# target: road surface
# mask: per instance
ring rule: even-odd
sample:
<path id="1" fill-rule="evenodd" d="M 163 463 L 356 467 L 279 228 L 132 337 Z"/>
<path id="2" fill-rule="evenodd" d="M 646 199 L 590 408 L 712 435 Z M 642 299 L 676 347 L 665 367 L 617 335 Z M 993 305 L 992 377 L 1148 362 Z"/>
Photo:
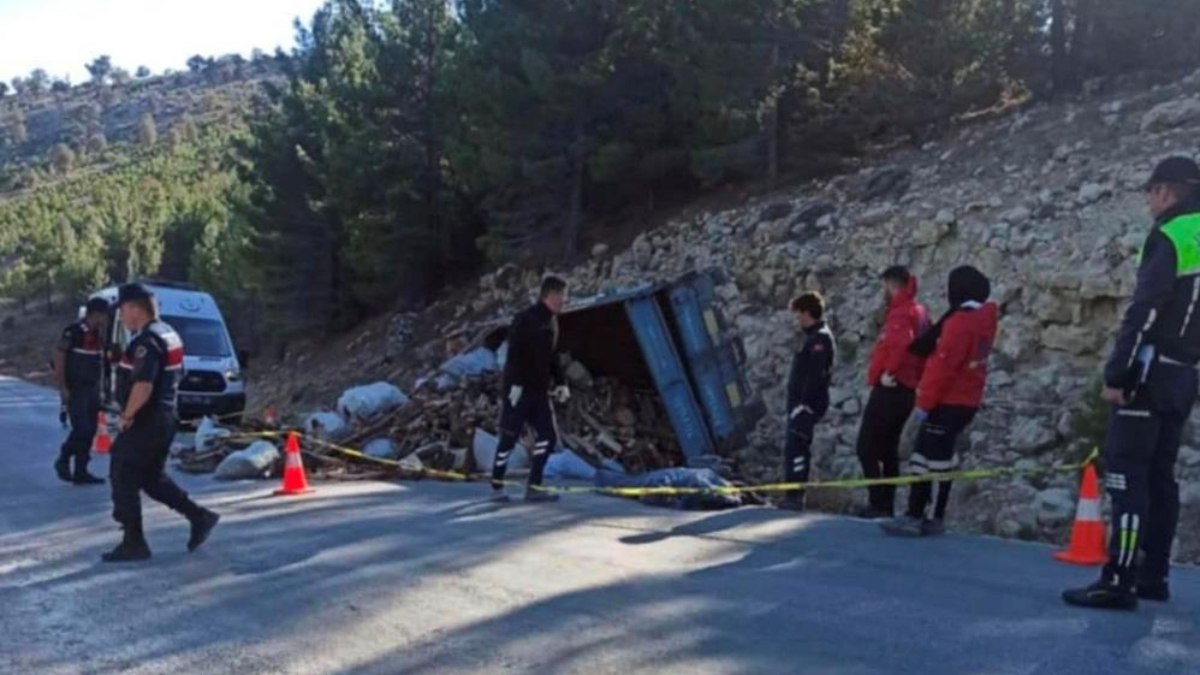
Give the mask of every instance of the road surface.
<path id="1" fill-rule="evenodd" d="M 1045 547 L 962 535 L 926 541 L 887 540 L 870 523 L 752 509 L 714 513 L 678 513 L 602 497 L 575 497 L 556 505 L 494 507 L 481 502 L 481 486 L 436 484 L 322 484 L 311 497 L 271 498 L 272 483 L 219 484 L 204 476 L 180 479 L 197 498 L 225 516 L 206 548 L 187 555 L 185 522 L 155 503 L 146 506 L 148 536 L 156 557 L 149 563 L 112 567 L 97 560 L 119 535 L 109 516 L 108 490 L 59 483 L 50 468 L 60 436 L 52 393 L 12 379 L 0 382 L 0 617 L 0 673 L 689 673 L 968 673 L 991 674 L 1200 673 L 1200 576 L 1195 569 L 1176 569 L 1173 586 L 1179 600 L 1131 614 L 1090 613 L 1061 606 L 1057 594 L 1063 586 L 1091 580 L 1094 572 L 1055 564 Z"/>

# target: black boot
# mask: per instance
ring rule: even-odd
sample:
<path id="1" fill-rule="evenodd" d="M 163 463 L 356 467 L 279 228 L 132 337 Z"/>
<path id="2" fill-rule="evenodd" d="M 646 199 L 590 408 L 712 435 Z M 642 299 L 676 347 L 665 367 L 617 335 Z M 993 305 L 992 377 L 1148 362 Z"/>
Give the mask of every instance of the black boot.
<path id="1" fill-rule="evenodd" d="M 123 541 L 111 551 L 102 555 L 102 561 L 110 563 L 131 562 L 147 560 L 151 558 L 151 552 L 140 528 L 130 528 L 126 527 Z"/>
<path id="2" fill-rule="evenodd" d="M 1161 579 L 1157 580 L 1139 580 L 1136 586 L 1136 593 L 1138 598 L 1149 601 L 1158 602 L 1165 602 L 1169 601 L 1170 597 L 1169 585 L 1166 579 Z"/>
<path id="3" fill-rule="evenodd" d="M 189 519 L 191 523 L 191 534 L 187 546 L 188 552 L 193 552 L 203 545 L 220 520 L 220 516 L 216 513 L 205 509 L 201 509 L 200 513 L 193 518 Z"/>
<path id="4" fill-rule="evenodd" d="M 1109 575 L 1105 575 L 1102 579 L 1089 587 L 1064 591 L 1061 598 L 1068 604 L 1081 607 L 1100 609 L 1107 609 L 1131 611 L 1136 609 L 1138 605 L 1138 598 L 1133 589 L 1125 585 L 1115 583 Z"/>
<path id="5" fill-rule="evenodd" d="M 72 481 L 76 485 L 82 486 L 91 485 L 100 485 L 107 482 L 103 479 L 90 474 L 85 471 L 82 474 L 76 475 Z"/>
<path id="6" fill-rule="evenodd" d="M 68 483 L 73 482 L 70 470 L 68 457 L 60 457 L 54 464 L 54 468 L 57 475 L 61 480 Z"/>

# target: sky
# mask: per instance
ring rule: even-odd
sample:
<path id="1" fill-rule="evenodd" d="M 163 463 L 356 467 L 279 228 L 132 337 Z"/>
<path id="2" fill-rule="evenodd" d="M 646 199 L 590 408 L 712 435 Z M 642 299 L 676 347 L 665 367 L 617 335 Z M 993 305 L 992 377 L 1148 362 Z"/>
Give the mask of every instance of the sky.
<path id="1" fill-rule="evenodd" d="M 232 52 L 248 56 L 256 46 L 271 54 L 278 45 L 290 50 L 294 40 L 293 19 L 301 17 L 307 22 L 322 0 L 0 0 L 0 81 L 9 82 L 15 76 L 24 76 L 37 67 L 45 69 L 53 78 L 67 76 L 76 85 L 89 79 L 85 65 L 101 54 L 111 55 L 114 65 L 132 72 L 144 64 L 157 74 L 167 69 L 186 70 L 185 62 L 191 55 L 218 56 Z"/>

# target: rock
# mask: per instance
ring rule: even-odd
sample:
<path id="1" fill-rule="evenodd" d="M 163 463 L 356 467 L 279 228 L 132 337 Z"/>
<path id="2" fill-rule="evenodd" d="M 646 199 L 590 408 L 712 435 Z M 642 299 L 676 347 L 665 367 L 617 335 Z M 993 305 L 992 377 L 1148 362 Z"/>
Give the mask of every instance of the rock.
<path id="1" fill-rule="evenodd" d="M 1070 490 L 1063 488 L 1051 488 L 1039 492 L 1035 498 L 1034 503 L 1037 514 L 1038 523 L 1044 526 L 1060 524 L 1072 518 L 1076 509 L 1075 497 Z"/>
<path id="2" fill-rule="evenodd" d="M 1053 159 L 1060 162 L 1065 162 L 1071 157 L 1074 151 L 1072 147 L 1068 144 L 1062 144 L 1057 146 L 1053 152 Z"/>
<path id="3" fill-rule="evenodd" d="M 861 404 L 857 397 L 848 399 L 841 406 L 841 411 L 847 415 L 854 416 L 859 414 L 862 408 Z"/>
<path id="4" fill-rule="evenodd" d="M 1031 210 L 1023 206 L 1019 206 L 1006 212 L 1000 216 L 1002 221 L 1014 226 L 1025 224 L 1031 218 L 1032 214 Z"/>
<path id="5" fill-rule="evenodd" d="M 1026 418 L 1015 422 L 1009 437 L 1009 444 L 1013 450 L 1025 454 L 1039 452 L 1053 446 L 1057 440 L 1057 436 L 1053 430 L 1046 427 L 1037 419 Z"/>
<path id="6" fill-rule="evenodd" d="M 1042 343 L 1046 348 L 1078 355 L 1091 355 L 1097 352 L 1104 335 L 1093 328 L 1085 326 L 1075 326 L 1053 325 L 1045 328 L 1042 334 Z"/>
<path id="7" fill-rule="evenodd" d="M 875 227 L 884 223 L 891 219 L 895 213 L 895 207 L 890 205 L 884 205 L 869 210 L 861 214 L 856 221 L 857 227 Z"/>
<path id="8" fill-rule="evenodd" d="M 825 229 L 821 224 L 824 219 L 829 218 L 829 223 L 832 224 L 832 215 L 837 212 L 837 207 L 833 203 L 826 201 L 816 201 L 804 207 L 794 219 L 794 223 L 801 223 L 807 225 L 816 225 Z"/>
<path id="9" fill-rule="evenodd" d="M 571 385 L 586 388 L 590 388 L 594 383 L 593 377 L 586 367 L 581 363 L 577 361 L 572 361 L 567 367 L 563 373 Z"/>
<path id="10" fill-rule="evenodd" d="M 876 171 L 868 181 L 862 196 L 862 201 L 873 201 L 881 199 L 898 199 L 908 192 L 912 179 L 912 174 L 907 169 L 899 168 L 886 168 Z"/>
<path id="11" fill-rule="evenodd" d="M 609 254 L 610 249 L 608 245 L 603 243 L 599 243 L 592 247 L 591 254 L 593 258 L 601 258 Z"/>
<path id="12" fill-rule="evenodd" d="M 956 224 L 957 220 L 956 216 L 953 210 L 949 208 L 945 208 L 938 211 L 933 222 L 940 226 L 948 228 Z"/>
<path id="13" fill-rule="evenodd" d="M 792 214 L 794 208 L 793 204 L 786 202 L 781 202 L 768 206 L 762 210 L 759 217 L 759 222 L 766 222 L 775 221 L 786 217 Z"/>
<path id="14" fill-rule="evenodd" d="M 1172 129 L 1200 120 L 1200 99 L 1188 98 L 1167 102 L 1156 106 L 1144 115 L 1141 122 L 1141 129 L 1143 133 L 1150 132 L 1160 132 Z"/>
<path id="15" fill-rule="evenodd" d="M 1079 189 L 1077 200 L 1081 205 L 1086 205 L 1094 203 L 1105 197 L 1111 196 L 1111 190 L 1097 183 L 1086 183 Z"/>
<path id="16" fill-rule="evenodd" d="M 909 238 L 909 242 L 914 246 L 925 247 L 936 245 L 950 234 L 953 226 L 942 224 L 935 222 L 926 221 L 919 224 L 913 229 Z"/>
<path id="17" fill-rule="evenodd" d="M 1179 458 L 1180 456 L 1180 462 L 1185 466 L 1195 466 L 1200 465 L 1200 450 L 1186 446 L 1181 448 Z"/>

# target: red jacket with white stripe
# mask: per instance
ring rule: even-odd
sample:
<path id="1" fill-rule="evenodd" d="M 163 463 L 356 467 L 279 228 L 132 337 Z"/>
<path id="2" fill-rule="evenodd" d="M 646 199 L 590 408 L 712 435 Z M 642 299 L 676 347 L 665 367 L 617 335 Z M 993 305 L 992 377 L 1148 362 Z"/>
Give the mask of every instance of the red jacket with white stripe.
<path id="1" fill-rule="evenodd" d="M 915 276 L 910 278 L 906 288 L 892 299 L 888 308 L 883 328 L 872 351 L 867 374 L 869 387 L 879 386 L 883 374 L 891 374 L 901 386 L 911 389 L 917 389 L 925 366 L 925 359 L 910 353 L 908 349 L 915 338 L 929 328 L 929 321 L 926 309 L 916 300 L 917 290 L 917 280 Z"/>
<path id="2" fill-rule="evenodd" d="M 965 308 L 951 315 L 945 322 L 936 350 L 927 363 L 917 391 L 917 408 L 927 412 L 944 405 L 978 408 L 982 403 L 987 374 L 987 362 L 996 336 L 998 323 L 998 307 L 994 302 L 989 302 L 975 308 Z"/>

